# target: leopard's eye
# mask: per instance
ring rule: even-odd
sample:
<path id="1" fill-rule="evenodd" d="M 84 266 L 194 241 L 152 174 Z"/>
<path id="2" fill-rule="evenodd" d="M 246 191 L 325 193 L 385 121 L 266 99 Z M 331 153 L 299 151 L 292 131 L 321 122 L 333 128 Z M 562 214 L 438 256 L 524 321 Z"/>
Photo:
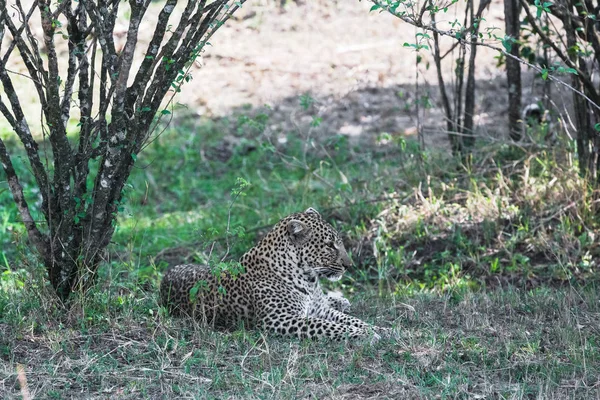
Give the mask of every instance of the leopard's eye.
<path id="1" fill-rule="evenodd" d="M 328 247 L 335 249 L 335 242 L 333 241 L 328 242 L 326 243 Z"/>

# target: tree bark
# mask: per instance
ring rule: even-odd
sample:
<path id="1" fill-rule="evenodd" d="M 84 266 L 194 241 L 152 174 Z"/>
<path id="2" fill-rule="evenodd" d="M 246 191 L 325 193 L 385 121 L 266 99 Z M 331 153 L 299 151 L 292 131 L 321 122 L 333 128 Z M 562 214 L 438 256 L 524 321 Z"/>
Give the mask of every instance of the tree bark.
<path id="1" fill-rule="evenodd" d="M 518 58 L 506 57 L 506 72 L 508 92 L 508 118 L 509 136 L 516 141 L 520 140 L 522 136 L 523 122 L 521 117 L 522 99 L 521 74 L 520 65 Z M 513 39 L 509 53 L 515 57 L 519 57 L 520 21 L 519 17 L 520 13 L 520 6 L 518 0 L 504 0 L 505 25 L 506 35 Z"/>
<path id="2" fill-rule="evenodd" d="M 463 132 L 468 136 L 465 136 L 463 142 L 466 147 L 472 147 L 475 140 L 474 120 L 475 106 L 475 94 L 476 90 L 475 85 L 475 59 L 476 61 L 478 39 L 480 27 L 480 22 L 483 12 L 491 2 L 491 0 L 481 0 L 477 12 L 474 14 L 473 4 L 471 8 L 470 23 L 473 28 L 471 35 L 471 44 L 470 48 L 471 52 L 469 58 L 467 81 L 465 93 L 465 102 L 464 125 Z"/>
<path id="3" fill-rule="evenodd" d="M 440 41 L 438 31 L 433 31 L 433 40 L 434 44 L 433 53 L 434 61 L 436 69 L 442 104 L 446 118 L 446 123 L 450 145 L 453 155 L 459 155 L 462 150 L 462 139 L 456 134 L 459 132 L 453 112 L 446 89 L 446 86 L 442 71 L 442 57 L 439 44 Z M 435 25 L 436 23 L 435 13 L 431 13 L 432 24 Z"/>
<path id="4" fill-rule="evenodd" d="M 121 0 L 66 0 L 57 3 L 49 0 L 39 0 L 28 10 L 22 9 L 21 0 L 14 0 L 16 13 L 7 11 L 6 0 L 0 0 L 0 38 L 8 31 L 13 39 L 5 49 L 0 48 L 0 82 L 4 90 L 0 100 L 0 112 L 9 123 L 25 149 L 32 173 L 42 196 L 41 208 L 46 224 L 37 224 L 32 215 L 32 205 L 27 203 L 19 176 L 12 163 L 9 149 L 0 138 L 0 160 L 16 205 L 27 231 L 29 238 L 45 264 L 51 284 L 64 301 L 75 288 L 85 290 L 93 280 L 95 273 L 114 232 L 117 217 L 123 198 L 123 190 L 134 164 L 136 156 L 151 137 L 161 103 L 170 90 L 178 91 L 189 66 L 200 53 L 210 37 L 246 1 L 220 0 L 188 0 L 175 30 L 169 32 L 169 39 L 165 41 L 171 15 L 178 1 L 167 0 L 160 12 L 153 36 L 140 67 L 134 72 L 134 57 L 140 29 L 151 0 L 129 0 L 130 16 L 126 40 L 122 51 L 116 51 L 114 30 Z M 36 89 L 43 112 L 42 125 L 52 152 L 51 156 L 44 154 L 47 163 L 42 162 L 38 143 L 31 132 L 20 103 L 18 90 L 14 86 L 6 66 L 11 57 L 19 57 L 25 66 Z M 30 19 L 36 9 L 41 17 L 46 57 L 44 62 L 37 44 L 42 38 L 34 38 L 29 26 Z M 79 101 L 79 137 L 67 136 L 66 126 L 70 119 L 75 95 Z M 69 52 L 65 76 L 61 76 L 57 45 L 65 33 Z M 101 50 L 100 72 L 96 62 L 98 43 Z M 91 172 L 90 167 L 95 159 L 98 168 Z M 134 76 L 132 85 L 128 86 L 130 76 Z M 68 26 L 60 27 L 65 19 Z"/>

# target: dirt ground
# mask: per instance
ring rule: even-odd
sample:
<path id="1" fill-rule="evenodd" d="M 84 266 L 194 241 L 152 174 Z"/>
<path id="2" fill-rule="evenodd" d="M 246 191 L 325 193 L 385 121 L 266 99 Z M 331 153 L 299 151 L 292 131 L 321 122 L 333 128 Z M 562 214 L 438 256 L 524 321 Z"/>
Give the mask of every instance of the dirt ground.
<path id="1" fill-rule="evenodd" d="M 282 99 L 306 92 L 319 96 L 331 96 L 338 99 L 364 87 L 379 87 L 384 88 L 415 83 L 415 53 L 403 44 L 415 42 L 416 29 L 386 13 L 368 12 L 373 3 L 356 1 L 334 2 L 316 1 L 297 6 L 290 4 L 281 13 L 272 5 L 250 0 L 239 13 L 236 21 L 231 21 L 216 34 L 203 59 L 203 67 L 194 73 L 195 82 L 184 89 L 183 97 L 188 104 L 203 105 L 208 112 L 222 114 L 232 107 L 244 104 L 258 105 L 279 103 Z M 484 64 L 477 72 L 477 80 L 491 80 L 503 76 L 503 71 L 494 66 Z M 421 84 L 437 84 L 433 67 L 426 71 L 425 65 L 429 57 L 425 50 L 421 71 Z M 488 26 L 503 26 L 503 22 L 495 17 L 488 20 Z M 502 2 L 495 1 L 490 15 L 495 15 L 502 7 Z M 481 57 L 493 56 L 494 51 L 480 48 Z"/>
<path id="2" fill-rule="evenodd" d="M 193 80 L 185 84 L 175 101 L 186 106 L 188 111 L 175 116 L 219 118 L 257 107 L 269 106 L 261 110 L 269 115 L 269 129 L 282 136 L 293 130 L 307 131 L 313 116 L 321 117 L 321 126 L 315 130 L 318 135 L 345 135 L 360 143 L 372 143 L 381 133 L 412 135 L 421 125 L 425 144 L 431 146 L 446 146 L 447 142 L 436 74 L 429 50 L 421 50 L 422 60 L 417 68 L 415 51 L 404 45 L 414 43 L 418 30 L 388 13 L 370 12 L 371 1 L 314 0 L 297 3 L 289 0 L 283 9 L 276 0 L 249 0 L 230 21 L 215 34 L 201 59 L 192 68 Z M 497 67 L 497 51 L 478 46 L 476 78 L 478 87 L 477 97 L 476 122 L 480 135 L 492 137 L 505 133 L 506 97 L 506 83 L 503 67 Z M 23 87 L 23 102 L 33 132 L 41 131 L 36 117 L 41 112 L 33 86 L 20 75 L 27 71 L 14 54 L 9 61 L 15 83 Z M 480 27 L 486 43 L 500 47 L 500 42 L 489 35 L 504 37 L 503 4 L 500 0 L 493 0 Z M 141 30 L 137 54 L 139 63 L 151 37 L 151 27 L 162 7 L 161 3 L 152 3 L 145 18 L 146 28 Z M 523 68 L 526 73 L 523 103 L 528 104 L 536 100 L 542 84 L 531 79 L 532 73 Z M 452 21 L 462 19 L 460 8 L 463 3 L 456 3 L 445 13 L 438 14 L 438 27 L 448 29 Z M 128 21 L 125 15 L 119 19 L 115 34 L 116 46 L 125 41 Z M 314 108 L 304 113 L 299 112 L 299 95 L 309 93 L 315 99 Z M 452 54 L 444 62 L 444 74 L 448 87 L 452 86 L 454 64 Z M 415 101 L 429 95 L 430 106 L 416 113 Z M 64 40 L 58 46 L 60 58 L 66 62 L 68 49 Z M 30 27 L 41 41 L 42 33 L 34 16 Z M 442 38 L 442 50 L 450 48 L 456 42 L 451 38 Z M 6 123 L 0 119 L 0 129 Z"/>
<path id="3" fill-rule="evenodd" d="M 342 134 L 363 142 L 371 142 L 382 133 L 411 135 L 416 133 L 418 124 L 422 125 L 426 145 L 443 146 L 447 143 L 441 106 L 438 100 L 438 84 L 430 53 L 422 50 L 423 61 L 419 65 L 417 79 L 416 53 L 404 43 L 415 43 L 415 28 L 386 13 L 368 12 L 372 4 L 368 1 L 312 1 L 298 6 L 291 2 L 280 12 L 272 2 L 248 2 L 234 19 L 216 34 L 202 60 L 202 67 L 193 72 L 194 81 L 184 88 L 179 100 L 200 116 L 218 117 L 230 114 L 231 110 L 244 106 L 270 106 L 264 110 L 270 116 L 271 130 L 284 133 L 295 129 L 306 130 L 316 113 L 322 120 L 316 134 Z M 496 67 L 496 51 L 479 47 L 476 75 L 478 90 L 476 120 L 481 134 L 493 137 L 506 132 L 502 126 L 506 113 L 506 84 L 503 67 Z M 502 1 L 494 0 L 486 15 L 481 32 L 504 27 Z M 316 111 L 298 113 L 299 95 L 308 93 L 315 98 Z M 535 100 L 534 93 L 541 91 L 531 80 L 530 72 L 524 85 L 524 105 Z M 431 109 L 422 110 L 418 122 L 414 101 L 428 94 L 432 100 Z M 460 17 L 460 13 L 451 9 L 439 24 L 443 24 Z M 453 66 L 449 61 L 444 70 L 445 79 L 451 79 Z M 455 42 L 447 37 L 442 43 L 447 49 Z M 489 44 L 499 45 L 498 41 L 486 40 Z M 504 36 L 500 28 L 494 34 Z"/>

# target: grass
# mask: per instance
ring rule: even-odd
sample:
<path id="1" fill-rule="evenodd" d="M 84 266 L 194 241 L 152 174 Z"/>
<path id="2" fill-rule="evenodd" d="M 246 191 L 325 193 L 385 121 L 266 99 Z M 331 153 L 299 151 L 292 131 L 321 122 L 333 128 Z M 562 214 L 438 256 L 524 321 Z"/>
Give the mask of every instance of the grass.
<path id="1" fill-rule="evenodd" d="M 38 398 L 388 398 L 570 398 L 600 398 L 600 333 L 597 270 L 597 195 L 563 158 L 560 149 L 493 145 L 476 150 L 468 165 L 436 152 L 421 153 L 416 144 L 399 138 L 386 145 L 352 143 L 347 138 L 319 133 L 317 120 L 292 132 L 271 132 L 268 128 L 269 109 L 244 110 L 228 119 L 204 121 L 182 118 L 165 131 L 137 160 L 110 251 L 112 259 L 100 268 L 97 285 L 84 295 L 77 293 L 69 310 L 60 306 L 43 278 L 44 272 L 28 247 L 7 190 L 0 189 L 0 398 L 19 398 L 18 365 L 22 365 L 30 394 Z M 336 284 L 352 302 L 351 314 L 380 325 L 401 327 L 399 340 L 375 344 L 316 342 L 291 340 L 241 328 L 231 332 L 216 332 L 186 320 L 169 317 L 158 304 L 157 290 L 163 270 L 177 262 L 218 260 L 225 254 L 234 261 L 282 216 L 313 206 L 344 233 L 346 244 L 357 266 Z M 29 197 L 36 201 L 31 180 L 23 179 Z M 311 116 L 304 96 L 299 112 Z M 27 167 L 18 159 L 17 168 Z M 227 233 L 228 215 L 232 222 Z"/>
<path id="2" fill-rule="evenodd" d="M 376 345 L 299 341 L 263 335 L 256 331 L 215 332 L 186 321 L 165 316 L 157 305 L 155 293 L 136 292 L 119 301 L 97 292 L 66 315 L 39 316 L 34 327 L 31 317 L 23 326 L 3 324 L 0 349 L 6 362 L 0 370 L 5 395 L 16 395 L 14 365 L 25 363 L 29 388 L 33 395 L 42 398 L 305 398 L 311 394 L 319 398 L 353 398 L 368 397 L 391 398 L 595 398 L 600 395 L 597 372 L 600 359 L 598 321 L 600 310 L 595 287 L 580 290 L 544 288 L 528 291 L 502 287 L 488 292 L 399 294 L 392 299 L 379 299 L 376 292 L 363 287 L 360 295 L 354 296 L 353 313 L 381 324 L 395 322 L 403 327 L 397 343 L 380 342 Z"/>

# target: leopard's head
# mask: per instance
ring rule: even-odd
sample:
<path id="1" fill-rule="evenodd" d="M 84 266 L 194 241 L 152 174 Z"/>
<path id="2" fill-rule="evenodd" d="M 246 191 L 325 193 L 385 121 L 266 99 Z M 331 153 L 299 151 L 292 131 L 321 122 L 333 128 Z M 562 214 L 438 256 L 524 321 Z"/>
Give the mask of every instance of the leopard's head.
<path id="1" fill-rule="evenodd" d="M 301 213 L 293 214 L 281 221 L 291 244 L 295 248 L 299 263 L 302 267 L 311 269 L 317 276 L 334 281 L 340 279 L 346 269 L 352 266 L 352 262 L 337 231 L 313 208 L 309 208 Z"/>

